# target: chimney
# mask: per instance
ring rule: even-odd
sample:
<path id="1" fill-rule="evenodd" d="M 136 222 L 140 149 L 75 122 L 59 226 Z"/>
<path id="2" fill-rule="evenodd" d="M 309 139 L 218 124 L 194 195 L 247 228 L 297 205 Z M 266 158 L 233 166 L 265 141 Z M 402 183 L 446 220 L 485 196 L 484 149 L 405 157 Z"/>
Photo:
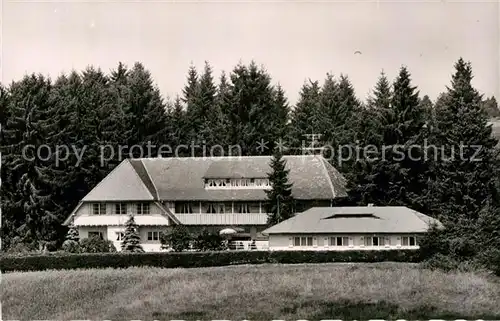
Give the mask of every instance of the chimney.
<path id="1" fill-rule="evenodd" d="M 373 207 L 373 203 L 370 203 L 366 206 L 370 207 Z"/>

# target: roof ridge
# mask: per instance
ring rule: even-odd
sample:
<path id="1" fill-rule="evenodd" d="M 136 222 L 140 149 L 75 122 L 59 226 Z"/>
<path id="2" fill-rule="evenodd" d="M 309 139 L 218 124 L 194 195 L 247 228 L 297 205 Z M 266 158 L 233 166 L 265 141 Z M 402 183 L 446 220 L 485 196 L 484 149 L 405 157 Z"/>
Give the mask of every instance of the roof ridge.
<path id="1" fill-rule="evenodd" d="M 135 167 L 132 165 L 132 161 L 138 161 L 135 159 L 133 160 L 129 160 L 129 162 L 133 170 L 133 171 L 139 179 L 143 186 L 148 192 L 155 201 L 155 196 L 151 193 L 150 189 L 149 189 L 144 181 L 137 171 Z M 147 173 L 147 171 L 142 161 L 139 161 L 139 163 L 143 166 L 146 171 Z"/>
<path id="2" fill-rule="evenodd" d="M 335 198 L 335 190 L 332 182 L 327 168 L 325 162 L 327 160 L 321 159 L 319 159 L 320 162 L 323 168 L 325 174 L 332 193 L 332 199 Z"/>
<path id="3" fill-rule="evenodd" d="M 156 193 L 157 200 L 159 200 L 160 199 L 158 190 L 147 168 L 141 159 L 140 162 L 144 168 L 148 177 L 148 178 L 152 185 Z"/>

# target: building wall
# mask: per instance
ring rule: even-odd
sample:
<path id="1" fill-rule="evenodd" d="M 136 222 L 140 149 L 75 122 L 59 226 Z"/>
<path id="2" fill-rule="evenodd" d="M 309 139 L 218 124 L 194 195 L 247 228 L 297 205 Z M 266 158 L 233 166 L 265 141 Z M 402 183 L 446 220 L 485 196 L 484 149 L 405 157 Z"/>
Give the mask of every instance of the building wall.
<path id="1" fill-rule="evenodd" d="M 103 238 L 112 241 L 117 251 L 121 251 L 121 241 L 117 240 L 117 232 L 125 232 L 125 226 L 111 226 L 105 227 L 101 226 L 95 227 L 89 227 L 86 226 L 78 228 L 79 232 L 79 239 L 88 238 L 88 232 L 100 232 L 103 234 Z M 162 232 L 166 230 L 166 227 L 156 226 L 139 226 L 139 232 L 141 239 L 141 244 L 143 248 L 146 252 L 155 252 L 160 251 L 161 244 L 159 240 L 157 241 L 148 241 L 147 236 L 148 232 L 153 231 L 157 231 Z"/>
<path id="2" fill-rule="evenodd" d="M 88 232 L 101 232 L 103 236 L 104 239 L 108 239 L 108 231 L 107 227 L 99 226 L 95 227 L 91 227 L 83 226 L 82 227 L 78 227 L 79 233 L 79 238 L 81 239 L 88 238 Z"/>
<path id="3" fill-rule="evenodd" d="M 334 250 L 340 251 L 345 250 L 373 250 L 396 249 L 418 249 L 418 243 L 414 246 L 402 246 L 402 236 L 410 236 L 417 237 L 419 234 L 397 234 L 391 235 L 383 234 L 385 235 L 361 234 L 328 234 L 312 235 L 299 234 L 295 235 L 269 235 L 269 250 Z M 382 246 L 365 246 L 364 237 L 379 236 L 384 237 L 386 245 Z M 349 237 L 349 246 L 329 246 L 329 237 Z M 294 237 L 313 237 L 313 246 L 293 246 Z M 387 245 L 389 241 L 391 245 Z"/>

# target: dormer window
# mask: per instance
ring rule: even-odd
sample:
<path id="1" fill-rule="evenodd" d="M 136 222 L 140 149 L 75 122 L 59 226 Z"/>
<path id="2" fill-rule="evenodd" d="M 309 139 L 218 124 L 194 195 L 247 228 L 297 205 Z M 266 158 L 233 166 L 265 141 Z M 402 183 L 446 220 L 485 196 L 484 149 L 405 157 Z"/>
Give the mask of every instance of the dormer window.
<path id="1" fill-rule="evenodd" d="M 232 179 L 204 179 L 205 188 L 210 189 L 224 189 L 222 188 L 237 189 L 239 188 L 244 189 L 258 189 L 267 188 L 270 186 L 268 178 L 234 178 Z"/>

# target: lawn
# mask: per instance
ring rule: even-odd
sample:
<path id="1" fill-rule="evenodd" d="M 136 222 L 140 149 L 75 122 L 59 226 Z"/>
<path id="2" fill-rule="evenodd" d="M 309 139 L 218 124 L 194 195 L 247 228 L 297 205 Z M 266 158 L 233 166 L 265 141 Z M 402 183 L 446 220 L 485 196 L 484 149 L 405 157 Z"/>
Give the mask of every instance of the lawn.
<path id="1" fill-rule="evenodd" d="M 211 320 L 215 319 L 242 320 L 305 319 L 309 320 L 332 319 L 437 319 L 500 319 L 500 281 L 493 277 L 469 273 L 448 273 L 419 269 L 409 264 L 380 263 L 368 264 L 266 265 L 187 269 L 142 268 L 89 270 L 53 271 L 3 274 L 1 291 L 2 313 L 4 320 L 52 319 L 63 320 L 87 319 L 128 320 Z"/>

